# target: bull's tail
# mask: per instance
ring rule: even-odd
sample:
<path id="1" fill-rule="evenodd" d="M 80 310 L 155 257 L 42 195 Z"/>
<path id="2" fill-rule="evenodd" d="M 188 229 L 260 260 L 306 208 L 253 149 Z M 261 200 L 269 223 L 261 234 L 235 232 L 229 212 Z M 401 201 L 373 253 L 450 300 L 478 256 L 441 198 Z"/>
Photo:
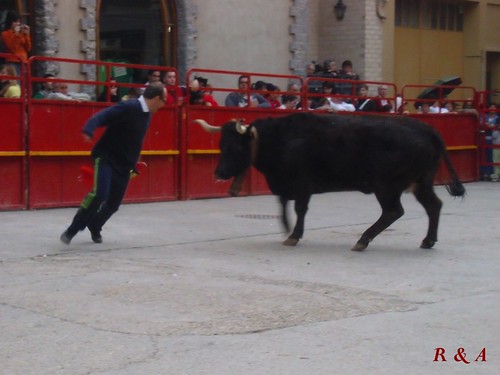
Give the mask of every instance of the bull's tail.
<path id="1" fill-rule="evenodd" d="M 446 188 L 449 194 L 456 197 L 463 197 L 466 193 L 465 188 L 459 178 L 450 160 L 447 152 L 445 148 L 443 149 L 442 157 L 449 172 L 450 176 L 450 182 L 446 183 Z"/>

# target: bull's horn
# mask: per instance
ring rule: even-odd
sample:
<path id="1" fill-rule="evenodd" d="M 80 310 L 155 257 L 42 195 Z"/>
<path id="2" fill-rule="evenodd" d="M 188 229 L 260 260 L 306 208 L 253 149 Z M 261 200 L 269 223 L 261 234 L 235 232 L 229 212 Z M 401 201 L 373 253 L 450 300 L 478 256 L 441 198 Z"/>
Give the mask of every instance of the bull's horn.
<path id="1" fill-rule="evenodd" d="M 214 133 L 219 132 L 221 131 L 221 127 L 211 126 L 213 125 L 208 124 L 205 120 L 201 119 L 195 119 L 197 120 L 193 120 L 193 122 L 199 124 L 203 129 L 209 133 Z"/>
<path id="2" fill-rule="evenodd" d="M 247 130 L 247 126 L 238 121 L 236 123 L 236 129 L 239 134 L 245 134 Z"/>

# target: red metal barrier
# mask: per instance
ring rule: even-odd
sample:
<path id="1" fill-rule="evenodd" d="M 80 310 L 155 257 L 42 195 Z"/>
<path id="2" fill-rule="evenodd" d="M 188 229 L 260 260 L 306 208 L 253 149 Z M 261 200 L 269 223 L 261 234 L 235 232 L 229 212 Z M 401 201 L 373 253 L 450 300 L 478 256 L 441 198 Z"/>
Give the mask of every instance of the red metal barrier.
<path id="1" fill-rule="evenodd" d="M 25 142 L 26 120 L 25 114 L 26 112 L 24 96 L 25 90 L 25 70 L 22 64 L 20 76 L 11 76 L 1 77 L 4 79 L 11 79 L 19 81 L 22 95 L 21 98 L 0 98 L 0 105 L 2 137 L 0 137 L 0 178 L 1 182 L 0 197 L 0 209 L 22 209 L 26 207 L 26 191 L 25 187 L 26 177 L 26 147 Z M 15 55 L 0 53 L 0 57 L 7 57 L 17 59 Z"/>
<path id="2" fill-rule="evenodd" d="M 460 180 L 464 182 L 478 181 L 479 150 L 477 141 L 479 129 L 479 124 L 477 116 L 471 113 L 463 113 L 461 114 L 411 114 L 410 116 L 418 119 L 427 123 L 437 130 L 441 135 L 445 143 L 450 159 L 458 173 Z M 442 184 L 449 181 L 447 170 L 442 164 L 435 180 L 435 184 Z"/>
<path id="3" fill-rule="evenodd" d="M 78 205 L 89 188 L 79 182 L 81 165 L 91 165 L 90 154 L 91 145 L 83 141 L 81 131 L 84 124 L 93 114 L 109 105 L 108 103 L 49 100 L 35 100 L 30 98 L 28 102 L 30 110 L 29 115 L 29 208 L 39 208 Z M 178 108 L 176 104 L 163 107 L 154 117 L 144 143 L 142 158 L 148 165 L 141 175 L 131 181 L 124 202 L 146 202 L 164 200 L 173 200 L 178 198 L 178 122 Z M 92 65 L 96 67 L 104 66 L 108 72 L 115 66 L 134 68 L 136 65 L 41 57 L 31 57 L 30 66 L 39 61 L 56 61 L 60 63 Z M 56 81 L 89 85 L 109 85 L 105 82 L 56 79 Z M 139 66 L 141 69 L 176 70 L 172 68 L 163 68 Z M 29 84 L 43 81 L 43 79 L 30 76 Z M 141 87 L 141 85 L 117 84 L 121 86 L 132 86 Z"/>
<path id="4" fill-rule="evenodd" d="M 220 106 L 214 107 L 199 105 L 186 105 L 183 109 L 182 141 L 183 139 L 181 166 L 182 173 L 181 188 L 181 199 L 220 197 L 228 196 L 229 182 L 216 182 L 213 174 L 219 159 L 219 134 L 208 134 L 197 125 L 191 122 L 196 119 L 203 119 L 211 124 L 219 126 L 232 119 L 244 119 L 247 124 L 256 119 L 271 116 L 281 116 L 291 111 L 278 109 L 227 107 Z M 297 76 L 227 71 L 200 69 L 193 69 L 188 72 L 186 80 L 188 87 L 192 77 L 203 75 L 204 79 L 208 76 L 209 82 L 217 82 L 221 81 L 230 82 L 231 87 L 223 87 L 222 84 L 211 85 L 210 89 L 216 97 L 217 93 L 222 93 L 220 101 L 230 92 L 240 91 L 247 96 L 249 103 L 251 92 L 264 93 L 250 89 L 250 84 L 247 90 L 243 91 L 235 87 L 239 76 L 244 75 L 248 76 L 253 83 L 260 79 L 264 79 L 284 85 L 291 81 L 302 84 L 302 78 Z M 258 195 L 270 193 L 263 175 L 252 167 L 245 180 L 240 195 Z M 279 93 L 287 93 L 280 88 Z"/>

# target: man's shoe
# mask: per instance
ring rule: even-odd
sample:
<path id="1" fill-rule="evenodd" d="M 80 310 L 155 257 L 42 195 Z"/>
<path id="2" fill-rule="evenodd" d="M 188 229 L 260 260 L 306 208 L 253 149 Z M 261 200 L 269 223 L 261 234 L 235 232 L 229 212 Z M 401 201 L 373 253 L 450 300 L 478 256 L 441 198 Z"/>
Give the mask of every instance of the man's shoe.
<path id="1" fill-rule="evenodd" d="M 103 241 L 102 237 L 100 233 L 101 232 L 92 232 L 91 230 L 91 237 L 93 242 L 96 243 L 102 243 Z"/>
<path id="2" fill-rule="evenodd" d="M 60 237 L 61 242 L 66 243 L 64 244 L 69 245 L 71 241 L 74 236 L 75 235 L 70 235 L 67 230 L 63 232 Z"/>

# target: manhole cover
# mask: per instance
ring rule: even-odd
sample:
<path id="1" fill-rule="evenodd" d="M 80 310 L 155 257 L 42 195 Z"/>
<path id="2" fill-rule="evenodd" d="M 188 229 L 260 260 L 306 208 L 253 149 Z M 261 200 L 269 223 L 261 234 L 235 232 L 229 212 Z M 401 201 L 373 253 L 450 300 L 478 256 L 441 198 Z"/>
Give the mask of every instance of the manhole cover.
<path id="1" fill-rule="evenodd" d="M 235 217 L 247 219 L 259 219 L 263 220 L 270 219 L 279 219 L 280 217 L 280 215 L 262 214 L 245 214 L 243 215 L 235 215 Z"/>

